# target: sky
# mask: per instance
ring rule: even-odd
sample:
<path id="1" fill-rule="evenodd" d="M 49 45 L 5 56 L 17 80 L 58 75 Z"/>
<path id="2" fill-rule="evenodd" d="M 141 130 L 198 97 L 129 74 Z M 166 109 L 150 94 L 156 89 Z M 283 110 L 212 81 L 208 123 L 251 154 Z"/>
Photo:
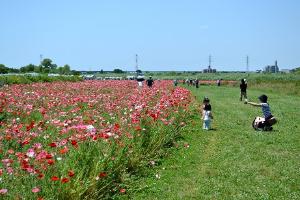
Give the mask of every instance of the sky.
<path id="1" fill-rule="evenodd" d="M 49 1 L 33 0 L 0 0 L 0 63 L 16 68 L 29 64 L 40 64 L 40 54 L 45 58 L 49 58 L 59 66 L 69 64 L 74 70 L 112 70 L 116 68 L 128 71 L 135 71 L 135 55 L 138 54 L 139 60 L 139 68 L 144 71 L 200 71 L 208 66 L 208 56 L 212 56 L 212 67 L 220 71 L 239 71 L 246 70 L 246 57 L 249 56 L 249 71 L 260 69 L 267 65 L 272 65 L 277 60 L 280 69 L 291 69 L 300 66 L 300 0 L 294 0 L 150 0 L 80 0 L 53 0 Z"/>

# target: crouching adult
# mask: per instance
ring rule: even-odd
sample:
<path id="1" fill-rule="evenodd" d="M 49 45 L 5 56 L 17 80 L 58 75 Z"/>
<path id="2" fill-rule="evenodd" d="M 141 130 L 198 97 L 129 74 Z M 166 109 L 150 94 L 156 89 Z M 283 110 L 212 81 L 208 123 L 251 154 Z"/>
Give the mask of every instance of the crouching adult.
<path id="1" fill-rule="evenodd" d="M 267 101 L 268 99 L 269 98 L 265 95 L 261 95 L 261 96 L 257 98 L 260 100 L 260 103 L 251 102 L 245 101 L 245 104 L 249 104 L 253 106 L 261 107 L 263 112 L 264 118 L 259 121 L 261 121 L 260 125 L 259 125 L 261 129 L 265 131 L 269 131 L 273 130 L 272 125 L 273 125 L 278 122 L 277 121 L 275 117 L 271 114 L 271 110 L 269 105 Z"/>

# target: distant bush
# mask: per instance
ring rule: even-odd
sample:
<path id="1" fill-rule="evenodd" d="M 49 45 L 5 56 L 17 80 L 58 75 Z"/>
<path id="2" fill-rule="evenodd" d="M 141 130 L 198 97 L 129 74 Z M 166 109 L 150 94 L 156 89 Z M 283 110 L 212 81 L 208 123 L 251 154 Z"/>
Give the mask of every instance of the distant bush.
<path id="1" fill-rule="evenodd" d="M 82 79 L 82 78 L 78 76 L 62 76 L 50 77 L 46 75 L 33 76 L 29 76 L 13 75 L 11 76 L 0 76 L 0 86 L 6 84 L 10 85 L 11 84 L 27 84 L 37 82 L 45 82 L 64 81 L 69 81 L 74 82 L 83 80 Z"/>

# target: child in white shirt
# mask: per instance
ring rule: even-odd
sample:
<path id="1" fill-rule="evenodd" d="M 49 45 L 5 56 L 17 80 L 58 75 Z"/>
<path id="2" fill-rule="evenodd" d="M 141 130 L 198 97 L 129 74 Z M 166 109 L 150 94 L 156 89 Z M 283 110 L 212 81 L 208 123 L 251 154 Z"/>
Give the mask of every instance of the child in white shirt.
<path id="1" fill-rule="evenodd" d="M 202 112 L 203 128 L 205 130 L 210 130 L 211 128 L 211 121 L 213 118 L 211 110 L 212 110 L 211 108 L 210 101 L 208 97 L 205 97 L 203 101 Z"/>

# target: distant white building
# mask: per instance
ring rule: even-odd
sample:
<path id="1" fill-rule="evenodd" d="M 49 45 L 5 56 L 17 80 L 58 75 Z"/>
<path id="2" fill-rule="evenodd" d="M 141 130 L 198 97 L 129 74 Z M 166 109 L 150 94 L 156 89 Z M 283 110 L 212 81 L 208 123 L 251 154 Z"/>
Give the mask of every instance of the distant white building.
<path id="1" fill-rule="evenodd" d="M 275 61 L 275 65 L 271 65 L 270 67 L 270 65 L 266 66 L 264 72 L 271 73 L 278 73 L 279 72 L 279 68 L 277 64 L 277 61 Z"/>
<path id="2" fill-rule="evenodd" d="M 212 69 L 210 65 L 209 64 L 208 68 L 203 70 L 203 73 L 216 73 L 216 69 Z"/>
<path id="3" fill-rule="evenodd" d="M 84 80 L 95 80 L 96 76 L 94 75 L 84 75 L 82 76 Z"/>
<path id="4" fill-rule="evenodd" d="M 39 76 L 40 74 L 35 72 L 31 72 L 29 73 L 25 73 L 25 75 L 32 76 Z"/>
<path id="5" fill-rule="evenodd" d="M 60 74 L 56 74 L 50 73 L 47 75 L 50 77 L 55 77 L 60 76 Z"/>
<path id="6" fill-rule="evenodd" d="M 288 69 L 282 69 L 281 72 L 286 73 L 290 73 L 292 71 Z"/>

